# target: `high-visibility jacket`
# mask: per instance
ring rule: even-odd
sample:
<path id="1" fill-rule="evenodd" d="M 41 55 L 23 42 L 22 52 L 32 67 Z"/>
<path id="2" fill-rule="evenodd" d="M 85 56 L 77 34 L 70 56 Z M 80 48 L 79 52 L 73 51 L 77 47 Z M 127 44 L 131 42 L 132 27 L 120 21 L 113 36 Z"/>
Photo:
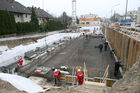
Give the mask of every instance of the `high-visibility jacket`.
<path id="1" fill-rule="evenodd" d="M 84 74 L 82 72 L 78 72 L 77 77 L 77 79 L 83 79 L 84 78 Z"/>
<path id="2" fill-rule="evenodd" d="M 55 78 L 60 78 L 60 73 L 61 72 L 58 71 L 54 72 Z"/>
<path id="3" fill-rule="evenodd" d="M 21 59 L 19 59 L 18 62 L 19 62 L 19 66 L 22 67 L 23 60 Z"/>
<path id="4" fill-rule="evenodd" d="M 76 80 L 79 82 L 79 85 L 82 85 L 84 80 L 84 74 L 82 72 L 78 72 Z"/>

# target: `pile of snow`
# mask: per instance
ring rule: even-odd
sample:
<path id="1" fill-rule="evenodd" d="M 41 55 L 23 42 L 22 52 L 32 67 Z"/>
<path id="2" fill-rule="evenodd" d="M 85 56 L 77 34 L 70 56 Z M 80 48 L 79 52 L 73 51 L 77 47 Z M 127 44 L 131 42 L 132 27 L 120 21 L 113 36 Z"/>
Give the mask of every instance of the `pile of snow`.
<path id="1" fill-rule="evenodd" d="M 6 46 L 0 46 L 0 51 L 2 52 L 8 50 L 8 47 Z"/>
<path id="2" fill-rule="evenodd" d="M 85 30 L 88 31 L 87 34 L 90 34 L 94 32 L 94 33 L 98 35 L 98 34 L 102 34 L 101 27 L 99 26 L 89 26 L 87 27 L 81 27 L 80 30 L 83 31 Z"/>
<path id="3" fill-rule="evenodd" d="M 6 51 L 2 52 L 2 55 L 0 55 L 0 66 L 5 66 L 17 61 L 16 58 L 18 56 L 22 56 L 20 57 L 24 58 L 24 53 L 29 51 L 31 50 L 35 50 L 37 46 L 38 47 L 42 47 L 47 45 L 46 44 L 50 45 L 55 42 L 59 41 L 60 39 L 64 39 L 65 37 L 69 37 L 74 38 L 79 37 L 81 33 L 58 33 L 60 34 L 56 34 L 48 36 L 48 37 L 37 40 L 37 43 L 35 43 L 23 46 L 24 45 L 21 45 L 11 49 L 11 50 Z"/>
<path id="4" fill-rule="evenodd" d="M 0 79 L 4 80 L 8 82 L 21 91 L 25 91 L 29 93 L 34 93 L 43 92 L 44 91 L 43 88 L 36 84 L 32 81 L 29 79 L 16 75 L 7 74 L 3 73 L 0 73 Z"/>

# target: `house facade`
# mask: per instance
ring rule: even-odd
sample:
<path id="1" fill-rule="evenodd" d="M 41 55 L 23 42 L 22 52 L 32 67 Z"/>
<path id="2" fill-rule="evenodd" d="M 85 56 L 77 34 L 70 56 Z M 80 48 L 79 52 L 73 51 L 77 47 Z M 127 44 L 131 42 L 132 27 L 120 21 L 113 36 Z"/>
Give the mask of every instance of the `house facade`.
<path id="1" fill-rule="evenodd" d="M 54 18 L 50 15 L 50 14 L 43 10 L 44 9 L 34 7 L 35 12 L 38 18 L 39 24 L 39 25 L 43 23 L 44 21 L 48 21 L 45 19 L 49 19 L 47 20 L 52 19 Z M 33 9 L 30 7 L 27 8 L 31 11 Z"/>
<path id="2" fill-rule="evenodd" d="M 0 10 L 7 10 L 12 13 L 14 14 L 16 24 L 18 22 L 30 22 L 31 18 L 30 19 L 31 15 L 31 11 L 27 8 L 18 2 L 11 0 L 1 0 L 0 5 Z"/>

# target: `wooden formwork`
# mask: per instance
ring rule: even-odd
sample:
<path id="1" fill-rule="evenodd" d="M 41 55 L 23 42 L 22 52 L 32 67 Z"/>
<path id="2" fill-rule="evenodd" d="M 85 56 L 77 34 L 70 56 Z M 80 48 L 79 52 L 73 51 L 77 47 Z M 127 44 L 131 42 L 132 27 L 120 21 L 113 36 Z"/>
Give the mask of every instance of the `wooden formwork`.
<path id="1" fill-rule="evenodd" d="M 140 42 L 131 37 L 127 35 L 114 30 L 109 28 L 107 28 L 106 33 L 107 40 L 108 40 L 111 46 L 111 47 L 115 49 L 115 53 L 119 61 L 119 59 L 122 59 L 123 60 L 124 70 L 126 70 L 132 67 L 132 66 L 136 61 L 137 60 L 140 53 Z"/>

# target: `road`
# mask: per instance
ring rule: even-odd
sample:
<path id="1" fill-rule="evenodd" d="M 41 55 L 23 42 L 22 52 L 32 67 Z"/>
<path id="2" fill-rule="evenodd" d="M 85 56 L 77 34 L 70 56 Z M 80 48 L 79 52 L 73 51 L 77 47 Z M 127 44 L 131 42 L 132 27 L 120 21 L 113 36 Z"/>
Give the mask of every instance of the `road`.
<path id="1" fill-rule="evenodd" d="M 99 53 L 99 49 L 94 47 L 104 42 L 102 40 L 101 38 L 94 38 L 90 37 L 87 41 L 84 37 L 81 37 L 75 40 L 65 48 L 61 51 L 55 55 L 46 62 L 45 62 L 44 66 L 49 67 L 59 67 L 65 65 L 63 66 L 68 66 L 70 68 L 78 66 L 80 66 L 84 67 L 84 61 L 86 64 L 87 70 L 88 70 L 93 73 L 88 73 L 88 76 L 91 77 L 102 77 L 108 64 L 110 65 L 109 72 L 109 78 L 113 78 L 114 66 L 114 62 L 115 62 L 114 58 L 111 57 L 109 52 L 109 48 L 108 47 L 108 51 L 104 51 L 101 53 Z"/>

